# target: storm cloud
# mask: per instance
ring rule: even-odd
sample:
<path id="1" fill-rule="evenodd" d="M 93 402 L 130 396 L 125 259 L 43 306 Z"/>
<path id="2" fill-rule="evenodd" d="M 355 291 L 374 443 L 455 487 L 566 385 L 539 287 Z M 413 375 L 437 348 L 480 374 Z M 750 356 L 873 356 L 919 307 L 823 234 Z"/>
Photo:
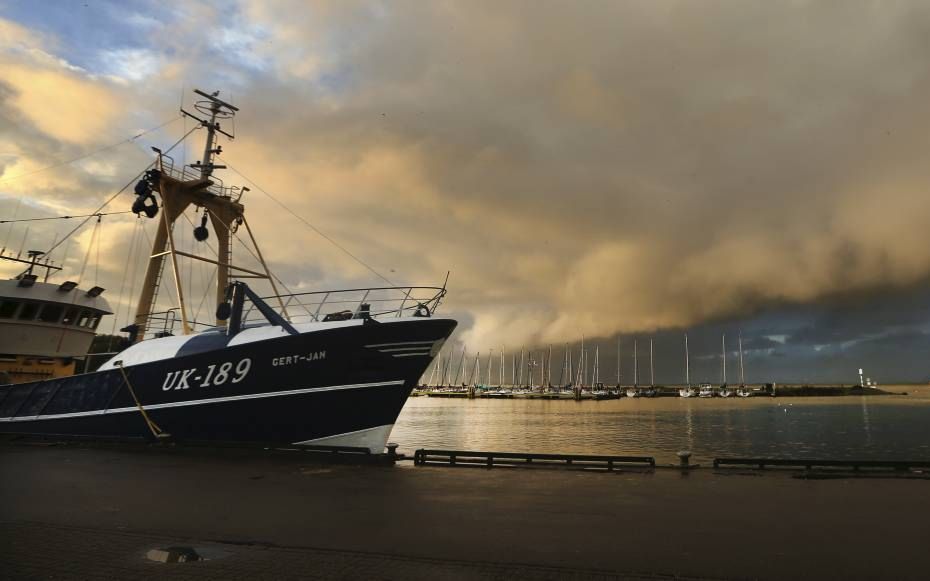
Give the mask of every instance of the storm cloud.
<path id="1" fill-rule="evenodd" d="M 104 199 L 113 180 L 99 183 L 93 166 L 68 169 L 79 174 L 42 187 L 43 174 L 6 183 L 3 178 L 111 142 L 171 116 L 182 88 L 222 89 L 241 109 L 235 142 L 226 145 L 228 163 L 308 218 L 385 276 L 399 283 L 439 281 L 451 269 L 448 309 L 464 320 L 460 337 L 472 349 L 651 333 L 757 317 L 788 308 L 866 302 L 921 286 L 930 274 L 930 197 L 925 194 L 930 178 L 930 6 L 922 2 L 325 2 L 253 2 L 172 7 L 133 2 L 119 21 L 113 4 L 91 4 L 79 27 L 46 22 L 17 3 L 7 10 L 2 56 L 18 73 L 0 85 L 1 193 L 59 205 L 56 185 L 81 183 L 80 204 Z M 271 262 L 281 277 L 300 289 L 371 280 L 370 273 L 285 214 L 256 192 L 245 200 Z M 73 82 L 72 110 L 54 123 L 37 112 L 46 102 L 36 86 L 62 87 Z M 122 179 L 132 176 L 147 159 L 139 147 L 115 150 L 100 158 Z M 132 35 L 113 32 L 118 21 L 132 28 Z M 926 316 L 921 308 L 900 317 Z M 180 126 L 163 135 L 176 140 Z"/>

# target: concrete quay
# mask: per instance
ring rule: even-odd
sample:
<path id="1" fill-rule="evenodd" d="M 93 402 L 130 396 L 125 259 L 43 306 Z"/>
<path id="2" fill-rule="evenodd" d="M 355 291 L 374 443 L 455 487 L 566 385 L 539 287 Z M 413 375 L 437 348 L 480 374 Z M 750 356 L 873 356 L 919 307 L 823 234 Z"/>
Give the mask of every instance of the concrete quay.
<path id="1" fill-rule="evenodd" d="M 930 508 L 930 482 L 916 478 L 869 478 L 798 479 L 790 473 L 729 470 L 592 473 L 583 471 L 385 466 L 322 465 L 300 456 L 260 451 L 5 443 L 0 444 L 0 558 L 3 579 L 457 579 L 923 579 L 930 568 L 930 553 L 926 549 L 926 523 Z M 145 558 L 150 550 L 174 546 L 194 547 L 212 560 L 186 563 L 157 563 Z"/>

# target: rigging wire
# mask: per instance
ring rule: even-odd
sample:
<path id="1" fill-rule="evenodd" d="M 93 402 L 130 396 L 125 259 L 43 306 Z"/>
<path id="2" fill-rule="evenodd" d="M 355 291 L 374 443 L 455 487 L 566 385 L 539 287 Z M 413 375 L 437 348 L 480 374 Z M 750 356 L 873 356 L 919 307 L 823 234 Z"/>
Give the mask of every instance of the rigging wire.
<path id="1" fill-rule="evenodd" d="M 10 220 L 10 225 L 7 231 L 7 233 L 2 246 L 4 250 L 7 248 L 10 237 L 13 229 L 12 220 Z M 13 215 L 14 220 L 18 214 L 21 205 L 23 200 L 23 196 L 20 196 L 17 201 L 17 204 L 14 210 Z"/>
<path id="2" fill-rule="evenodd" d="M 142 132 L 113 144 L 97 149 L 74 158 L 13 176 L 4 178 L 0 178 L 0 183 L 4 183 L 10 181 L 37 174 L 45 171 L 74 163 L 95 155 L 115 148 L 121 145 L 132 142 L 150 133 L 167 126 L 183 117 L 179 115 L 155 127 L 142 131 Z"/>
<path id="3" fill-rule="evenodd" d="M 116 303 L 116 312 L 113 318 L 113 323 L 111 329 L 111 335 L 115 335 L 117 321 L 122 310 L 122 299 L 125 286 L 130 270 L 130 261 L 135 251 L 136 240 L 139 236 L 139 223 L 141 216 L 133 224 L 133 230 L 126 256 L 126 263 L 122 275 Z"/>
<path id="4" fill-rule="evenodd" d="M 230 169 L 235 172 L 259 191 L 264 194 L 282 208 L 333 245 L 372 273 L 392 286 L 396 286 L 395 284 L 357 256 L 341 245 L 314 225 L 288 207 L 286 205 L 230 164 L 225 158 L 222 158 L 225 165 Z"/>
<path id="5" fill-rule="evenodd" d="M 96 209 L 94 213 L 90 214 L 79 224 L 47 251 L 44 256 L 48 257 L 53 251 L 78 230 L 89 221 L 91 217 L 95 216 L 127 189 L 136 181 L 148 170 L 154 166 L 155 162 L 153 161 L 137 174 L 121 188 Z M 177 145 L 183 141 L 200 126 L 195 126 L 164 152 L 166 154 L 173 150 Z"/>
<path id="6" fill-rule="evenodd" d="M 126 211 L 106 212 L 100 212 L 91 214 L 79 215 L 69 215 L 49 217 L 17 219 L 0 220 L 0 224 L 28 222 L 67 219 L 88 218 L 96 216 L 106 216 L 133 213 L 132 210 L 124 210 Z"/>
<path id="7" fill-rule="evenodd" d="M 86 252 L 81 270 L 78 276 L 77 285 L 80 286 L 93 248 L 98 235 L 100 224 L 100 220 L 99 217 L 95 224 L 88 247 Z"/>

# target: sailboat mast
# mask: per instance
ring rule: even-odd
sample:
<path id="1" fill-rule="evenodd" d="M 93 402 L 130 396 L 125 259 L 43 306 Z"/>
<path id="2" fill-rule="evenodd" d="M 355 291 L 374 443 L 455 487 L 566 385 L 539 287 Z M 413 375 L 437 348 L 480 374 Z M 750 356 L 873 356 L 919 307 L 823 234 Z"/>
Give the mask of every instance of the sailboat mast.
<path id="1" fill-rule="evenodd" d="M 491 385 L 492 367 L 492 359 L 493 349 L 489 350 L 488 359 L 487 382 L 488 387 Z"/>
<path id="2" fill-rule="evenodd" d="M 524 359 L 524 353 L 525 347 L 521 347 L 520 361 L 520 365 L 518 379 L 519 384 L 522 388 L 523 385 L 524 369 L 525 360 Z"/>
<path id="3" fill-rule="evenodd" d="M 568 366 L 568 370 L 567 377 L 569 384 L 573 384 L 575 381 L 573 374 L 573 357 L 570 349 L 568 344 L 566 342 L 565 350 L 566 348 L 566 357 Z"/>
<path id="4" fill-rule="evenodd" d="M 726 351 L 725 334 L 723 334 L 722 337 L 722 384 L 726 384 Z"/>
<path id="5" fill-rule="evenodd" d="M 684 336 L 685 356 L 685 360 L 686 382 L 687 386 L 690 387 L 690 370 L 689 357 L 688 336 L 686 332 Z"/>
<path id="6" fill-rule="evenodd" d="M 637 341 L 638 340 L 634 339 L 634 387 L 638 386 L 638 348 Z"/>
<path id="7" fill-rule="evenodd" d="M 547 376 L 546 387 L 551 386 L 552 382 L 551 379 L 551 367 L 552 351 L 552 347 L 550 343 L 548 346 L 547 369 Z"/>
<path id="8" fill-rule="evenodd" d="M 465 374 L 465 369 L 466 353 L 464 345 L 462 351 L 462 352 L 454 383 L 456 386 L 460 384 L 459 380 L 463 378 Z"/>
<path id="9" fill-rule="evenodd" d="M 596 387 L 599 383 L 599 346 L 596 346 L 595 351 L 594 369 L 593 378 L 593 383 Z"/>
<path id="10" fill-rule="evenodd" d="M 618 388 L 621 384 L 621 346 L 620 339 L 618 336 L 617 343 L 617 356 L 616 361 L 617 361 L 616 365 L 617 375 L 617 384 Z"/>
<path id="11" fill-rule="evenodd" d="M 512 370 L 511 387 L 515 387 L 516 385 L 516 357 L 515 353 L 516 352 L 512 353 Z"/>
<path id="12" fill-rule="evenodd" d="M 500 353 L 499 362 L 499 378 L 498 387 L 501 388 L 503 387 L 504 373 L 504 365 L 505 361 L 504 346 L 502 345 Z"/>
<path id="13" fill-rule="evenodd" d="M 441 367 L 442 357 L 442 352 L 440 351 L 437 356 L 436 362 L 434 364 L 432 372 L 429 379 L 427 383 L 429 385 L 436 385 L 432 382 L 434 382 L 437 371 L 437 369 Z"/>
<path id="14" fill-rule="evenodd" d="M 472 378 L 473 379 L 472 384 L 477 387 L 480 381 L 480 351 L 476 353 L 476 354 Z"/>
<path id="15" fill-rule="evenodd" d="M 655 386 L 654 377 L 654 373 L 653 350 L 653 340 L 654 339 L 650 338 L 650 344 L 649 342 L 650 348 L 650 386 Z"/>
<path id="16" fill-rule="evenodd" d="M 739 359 L 740 379 L 740 386 L 745 386 L 744 375 L 743 352 L 741 338 L 741 331 L 738 336 Z"/>

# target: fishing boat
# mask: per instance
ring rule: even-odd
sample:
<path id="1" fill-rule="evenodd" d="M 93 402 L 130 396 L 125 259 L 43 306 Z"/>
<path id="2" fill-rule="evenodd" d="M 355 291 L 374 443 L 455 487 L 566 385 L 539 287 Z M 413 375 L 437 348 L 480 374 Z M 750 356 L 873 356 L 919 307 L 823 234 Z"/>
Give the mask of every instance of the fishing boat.
<path id="1" fill-rule="evenodd" d="M 699 386 L 698 397 L 703 398 L 711 398 L 715 396 L 716 388 L 709 383 L 701 383 Z"/>
<path id="2" fill-rule="evenodd" d="M 102 318 L 113 313 L 102 293 L 106 290 L 96 285 L 84 289 L 79 281 L 66 280 L 60 283 L 49 283 L 49 277 L 62 270 L 61 266 L 44 257 L 45 251 L 31 250 L 8 253 L 4 247 L 0 252 L 0 261 L 26 269 L 10 280 L 0 280 L 0 380 L 0 384 L 25 383 L 74 375 L 78 361 L 87 354 Z M 4 406 L 0 402 L 0 411 L 14 405 Z"/>
<path id="3" fill-rule="evenodd" d="M 685 358 L 685 386 L 679 389 L 679 396 L 684 398 L 695 397 L 698 395 L 698 390 L 691 385 L 690 380 L 690 363 L 689 358 L 688 337 L 686 333 L 684 336 Z"/>
<path id="4" fill-rule="evenodd" d="M 133 323 L 124 328 L 132 345 L 114 355 L 95 372 L 16 383 L 0 387 L 0 432 L 49 436 L 154 440 L 168 438 L 182 442 L 254 442 L 278 445 L 335 445 L 361 447 L 380 453 L 409 393 L 456 326 L 456 321 L 434 316 L 446 292 L 445 287 L 382 287 L 280 294 L 247 221 L 242 198 L 247 188 L 226 186 L 213 172 L 226 166 L 214 164 L 219 136 L 234 137 L 219 125 L 235 115 L 239 109 L 213 94 L 197 90 L 196 114 L 181 110 L 207 131 L 203 159 L 193 164 L 176 166 L 169 152 L 155 149 L 155 159 L 135 186 L 134 213 L 158 223 Z M 83 340 L 109 308 L 98 294 L 63 285 L 38 286 L 29 269 L 6 286 L 28 290 L 29 280 L 49 304 L 64 306 L 58 321 L 41 323 L 63 327 L 65 339 Z M 198 260 L 215 265 L 216 317 L 206 324 L 193 320 L 184 293 L 181 259 Z M 185 211 L 194 208 L 203 214 L 193 238 L 205 242 L 211 225 L 218 252 L 215 260 L 179 250 L 175 236 Z M 261 269 L 248 269 L 231 261 L 234 238 L 248 248 L 236 233 L 243 227 Z M 178 306 L 166 312 L 155 312 L 159 288 L 172 285 Z M 261 279 L 270 284 L 273 294 L 261 298 L 244 279 Z M 72 321 L 68 304 L 79 310 Z M 21 306 L 15 320 L 23 321 Z"/>

